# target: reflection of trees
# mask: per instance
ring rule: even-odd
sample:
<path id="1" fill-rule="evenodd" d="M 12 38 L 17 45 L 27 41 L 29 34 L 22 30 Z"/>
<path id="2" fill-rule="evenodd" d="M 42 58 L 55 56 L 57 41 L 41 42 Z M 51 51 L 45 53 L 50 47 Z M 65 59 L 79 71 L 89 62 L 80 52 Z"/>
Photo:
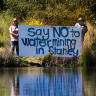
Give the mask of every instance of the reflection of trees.
<path id="1" fill-rule="evenodd" d="M 84 89 L 85 93 L 85 96 L 96 96 L 96 68 L 92 68 L 91 66 L 91 68 L 87 67 L 83 67 L 82 70 L 83 84 Z"/>
<path id="2" fill-rule="evenodd" d="M 96 68 L 83 68 L 82 71 L 82 78 L 80 74 L 80 73 L 78 69 L 70 69 L 56 68 L 50 69 L 52 68 L 45 70 L 37 69 L 37 68 L 33 70 L 29 69 L 25 71 L 22 71 L 22 74 L 20 69 L 18 72 L 17 70 L 13 71 L 14 70 L 7 71 L 1 70 L 0 73 L 0 96 L 22 96 L 21 92 L 22 94 L 23 92 L 23 96 L 82 96 L 83 94 L 82 90 L 83 92 L 82 86 L 83 86 L 85 94 L 84 96 L 96 96 L 96 77 Z M 12 88 L 11 92 L 15 93 L 10 95 L 10 86 L 12 87 L 11 90 Z M 22 89 L 21 88 L 20 90 L 21 86 L 23 86 Z M 83 82 L 83 84 L 82 85 L 82 80 Z M 12 82 L 9 81 L 13 80 L 12 81 Z M 26 77 L 27 75 L 27 79 Z M 83 76 L 83 80 L 82 79 Z M 22 78 L 22 82 L 21 80 Z"/>
<path id="3" fill-rule="evenodd" d="M 7 71 L 1 68 L 0 71 L 0 96 L 10 96 L 10 89 L 11 81 L 10 83 L 11 80 L 9 75 Z"/>
<path id="4" fill-rule="evenodd" d="M 34 75 L 29 75 L 31 76 L 27 77 L 27 80 L 25 80 L 26 78 L 26 76 L 24 77 L 23 78 L 24 81 L 20 83 L 23 83 L 24 85 L 24 86 L 21 84 L 23 87 L 22 91 L 24 92 L 22 92 L 23 94 L 21 95 L 26 96 L 82 96 L 82 83 L 80 73 L 76 70 L 74 71 L 70 69 L 66 69 L 66 70 L 63 69 L 62 73 L 58 74 L 58 71 L 55 70 L 54 73 L 51 77 L 51 80 L 50 77 L 48 75 L 44 74 L 39 74 L 39 75 L 35 77 Z M 29 77 L 30 79 L 28 79 Z"/>

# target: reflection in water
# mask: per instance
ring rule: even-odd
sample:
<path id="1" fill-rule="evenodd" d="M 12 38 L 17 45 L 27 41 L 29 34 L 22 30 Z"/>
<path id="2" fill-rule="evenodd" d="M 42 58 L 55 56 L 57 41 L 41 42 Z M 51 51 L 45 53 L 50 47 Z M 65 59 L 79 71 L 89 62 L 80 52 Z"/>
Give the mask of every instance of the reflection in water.
<path id="1" fill-rule="evenodd" d="M 12 79 L 11 88 L 11 96 L 19 96 L 19 79 L 18 75 L 16 76 Z"/>
<path id="2" fill-rule="evenodd" d="M 96 68 L 79 68 L 75 69 L 67 68 L 36 68 L 32 67 L 34 68 L 26 68 L 4 69 L 0 69 L 0 96 L 96 96 Z"/>
<path id="3" fill-rule="evenodd" d="M 11 91 L 11 96 L 83 96 L 82 79 L 81 75 L 79 70 L 75 69 L 76 70 L 69 69 L 57 68 L 53 69 L 55 68 L 49 69 L 41 69 L 41 68 L 37 70 L 31 70 L 31 72 L 25 73 L 24 73 L 20 75 L 17 74 L 15 78 L 14 76 L 15 79 L 13 79 Z"/>
<path id="4" fill-rule="evenodd" d="M 83 77 L 82 75 L 83 79 L 83 84 L 85 95 L 86 96 L 96 96 L 96 68 L 92 68 L 91 66 L 91 68 L 87 67 L 88 68 L 85 67 L 83 68 L 82 69 L 82 73 Z"/>

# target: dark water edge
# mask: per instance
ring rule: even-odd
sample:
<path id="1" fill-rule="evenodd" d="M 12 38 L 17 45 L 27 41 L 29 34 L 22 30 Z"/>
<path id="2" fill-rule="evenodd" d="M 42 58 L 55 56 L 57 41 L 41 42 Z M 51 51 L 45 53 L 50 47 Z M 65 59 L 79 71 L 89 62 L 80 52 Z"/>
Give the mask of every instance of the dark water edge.
<path id="1" fill-rule="evenodd" d="M 96 96 L 96 68 L 91 68 L 87 69 L 83 67 L 74 68 L 70 68 L 54 67 L 45 67 L 47 68 L 39 67 L 26 67 L 22 68 L 0 68 L 0 96 Z"/>
<path id="2" fill-rule="evenodd" d="M 0 67 L 10 67 L 8 68 L 12 67 L 16 68 L 14 67 L 29 67 L 30 65 L 30 67 L 34 66 L 39 67 L 54 67 L 52 66 L 59 67 L 76 67 L 81 66 L 80 62 L 78 62 L 78 58 L 74 58 L 76 57 L 72 58 L 67 58 L 55 57 L 50 54 L 49 54 L 42 58 L 40 57 L 38 58 L 39 57 L 35 58 L 33 57 L 31 58 L 27 58 L 27 59 L 23 57 L 18 57 L 18 58 L 15 56 L 11 56 L 13 55 L 7 52 L 3 52 L 5 53 L 0 53 Z M 35 59 L 37 59 L 37 64 L 36 62 L 35 64 L 36 60 Z"/>
<path id="3" fill-rule="evenodd" d="M 59 67 L 72 68 L 79 67 L 83 65 L 77 62 L 65 63 L 58 63 L 60 62 L 51 64 L 49 62 L 47 63 L 42 62 L 44 63 L 34 63 L 33 61 L 29 63 L 28 61 L 23 61 L 18 58 L 14 58 L 16 59 L 10 60 L 9 59 L 7 63 L 4 59 L 4 61 L 0 62 L 0 68 L 12 68 L 21 67 L 19 68 L 28 67 Z"/>

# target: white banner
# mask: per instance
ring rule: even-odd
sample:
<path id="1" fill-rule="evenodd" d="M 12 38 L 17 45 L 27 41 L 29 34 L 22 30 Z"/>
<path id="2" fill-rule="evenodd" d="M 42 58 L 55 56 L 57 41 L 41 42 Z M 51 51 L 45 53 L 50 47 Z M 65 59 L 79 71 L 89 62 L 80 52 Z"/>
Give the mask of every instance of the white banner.
<path id="1" fill-rule="evenodd" d="M 57 26 L 39 26 L 23 25 L 19 25 L 19 55 L 22 56 L 44 56 L 48 54 L 50 52 L 51 52 L 53 56 L 64 57 L 69 57 L 80 56 L 82 48 L 81 36 L 82 30 L 76 27 Z"/>

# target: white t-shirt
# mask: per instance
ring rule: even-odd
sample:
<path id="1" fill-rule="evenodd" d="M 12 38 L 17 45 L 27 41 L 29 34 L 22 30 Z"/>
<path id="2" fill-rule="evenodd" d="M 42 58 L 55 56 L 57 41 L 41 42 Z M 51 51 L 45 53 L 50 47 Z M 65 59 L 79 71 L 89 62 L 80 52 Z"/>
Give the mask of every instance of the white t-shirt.
<path id="1" fill-rule="evenodd" d="M 80 24 L 78 22 L 77 24 L 76 22 L 75 27 L 82 28 Z"/>
<path id="2" fill-rule="evenodd" d="M 10 35 L 11 41 L 18 41 L 18 36 L 16 36 L 12 35 L 12 33 L 16 35 L 18 35 L 18 28 L 15 27 L 17 26 L 12 26 L 14 25 L 10 26 L 9 31 L 10 31 Z"/>

